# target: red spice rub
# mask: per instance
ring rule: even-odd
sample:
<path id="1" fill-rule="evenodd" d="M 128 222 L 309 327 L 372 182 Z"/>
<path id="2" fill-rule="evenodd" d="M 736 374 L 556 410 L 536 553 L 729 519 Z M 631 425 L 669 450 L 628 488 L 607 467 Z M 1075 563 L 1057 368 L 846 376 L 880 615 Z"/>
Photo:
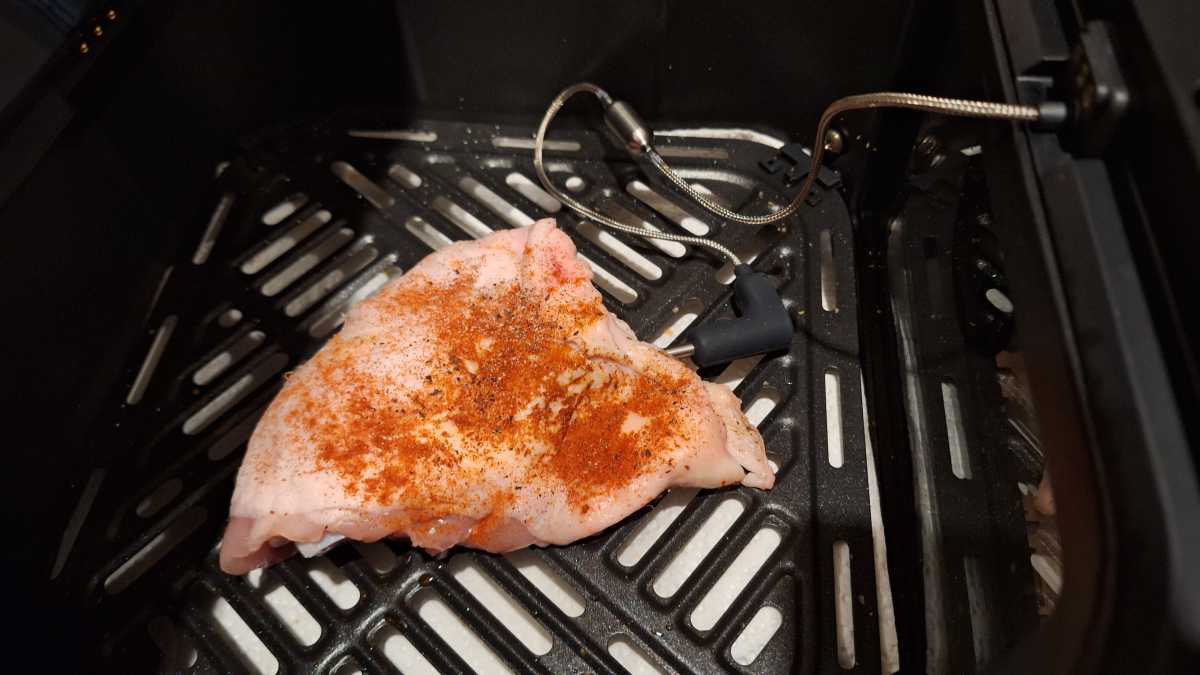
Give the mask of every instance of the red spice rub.
<path id="1" fill-rule="evenodd" d="M 670 468 L 667 454 L 685 439 L 676 415 L 688 386 L 685 377 L 666 368 L 635 372 L 610 356 L 589 358 L 577 336 L 606 315 L 600 299 L 584 303 L 548 305 L 541 293 L 513 284 L 482 293 L 472 287 L 475 270 L 461 269 L 456 283 L 441 286 L 414 280 L 385 290 L 375 301 L 380 309 L 428 327 L 436 356 L 429 363 L 418 389 L 401 389 L 361 360 L 362 340 L 374 340 L 370 335 L 336 336 L 308 367 L 315 368 L 325 393 L 336 392 L 340 405 L 313 397 L 307 389 L 282 394 L 297 397 L 289 421 L 316 443 L 316 470 L 333 472 L 349 493 L 382 505 L 403 502 L 405 508 L 437 512 L 462 502 L 462 495 L 515 468 L 524 475 L 510 477 L 515 489 L 554 489 L 561 483 L 571 506 L 586 514 L 592 499 L 620 488 L 641 475 Z M 498 508 L 514 498 L 507 487 L 500 485 L 487 493 Z M 499 456 L 503 451 L 525 459 L 523 465 Z M 370 348 L 388 349 L 384 342 Z M 434 474 L 438 481 L 421 480 Z"/>

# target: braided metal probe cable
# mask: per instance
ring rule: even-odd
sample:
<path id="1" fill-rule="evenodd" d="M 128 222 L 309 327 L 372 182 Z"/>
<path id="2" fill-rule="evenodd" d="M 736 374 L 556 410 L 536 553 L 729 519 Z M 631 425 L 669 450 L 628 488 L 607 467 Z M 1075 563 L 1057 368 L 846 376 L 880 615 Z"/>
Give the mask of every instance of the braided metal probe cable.
<path id="1" fill-rule="evenodd" d="M 781 209 L 768 214 L 753 216 L 743 215 L 714 202 L 697 191 L 672 169 L 658 152 L 652 148 L 646 151 L 650 162 L 681 191 L 708 211 L 729 221 L 749 225 L 764 225 L 777 222 L 793 214 L 799 209 L 815 183 L 824 153 L 824 138 L 833 119 L 847 111 L 884 107 L 911 109 L 962 117 L 1032 122 L 1040 121 L 1041 111 L 1037 106 L 1000 103 L 938 97 L 910 93 L 882 92 L 850 96 L 839 99 L 826 108 L 818 123 L 816 138 L 812 147 L 810 169 L 799 191 L 788 205 Z"/>
<path id="2" fill-rule="evenodd" d="M 593 93 L 605 107 L 612 105 L 612 99 L 603 89 L 591 83 L 578 83 L 563 90 L 551 103 L 541 121 L 534 144 L 534 164 L 536 173 L 544 188 L 560 201 L 582 216 L 608 228 L 641 237 L 671 241 L 709 248 L 719 253 L 726 258 L 735 266 L 741 265 L 742 261 L 732 250 L 717 242 L 704 238 L 657 231 L 625 224 L 597 212 L 559 190 L 550 180 L 545 169 L 543 159 L 543 149 L 546 133 L 551 122 L 557 113 L 570 98 L 579 93 Z"/>

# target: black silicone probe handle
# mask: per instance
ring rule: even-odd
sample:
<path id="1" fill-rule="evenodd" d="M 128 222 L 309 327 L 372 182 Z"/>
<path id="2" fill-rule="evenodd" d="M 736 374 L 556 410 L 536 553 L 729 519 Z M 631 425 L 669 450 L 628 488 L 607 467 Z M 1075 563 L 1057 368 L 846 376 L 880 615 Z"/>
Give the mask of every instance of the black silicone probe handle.
<path id="1" fill-rule="evenodd" d="M 733 286 L 735 299 L 740 314 L 739 318 L 719 320 L 696 329 L 690 336 L 694 351 L 691 358 L 700 367 L 727 362 L 757 354 L 786 350 L 790 347 L 794 330 L 790 317 L 778 293 L 765 275 L 753 271 L 747 264 L 736 266 Z"/>

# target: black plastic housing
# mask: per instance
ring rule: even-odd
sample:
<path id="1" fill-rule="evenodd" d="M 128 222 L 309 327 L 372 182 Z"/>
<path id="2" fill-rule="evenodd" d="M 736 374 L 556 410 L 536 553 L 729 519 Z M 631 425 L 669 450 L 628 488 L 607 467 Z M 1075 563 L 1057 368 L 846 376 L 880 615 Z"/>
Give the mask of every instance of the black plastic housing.
<path id="1" fill-rule="evenodd" d="M 735 277 L 732 283 L 739 316 L 735 319 L 727 319 L 711 323 L 691 332 L 690 341 L 694 348 L 691 359 L 701 367 L 715 365 L 758 354 L 766 354 L 786 350 L 792 341 L 794 330 L 791 320 L 778 292 L 766 275 L 756 272 L 747 264 L 735 266 Z"/>

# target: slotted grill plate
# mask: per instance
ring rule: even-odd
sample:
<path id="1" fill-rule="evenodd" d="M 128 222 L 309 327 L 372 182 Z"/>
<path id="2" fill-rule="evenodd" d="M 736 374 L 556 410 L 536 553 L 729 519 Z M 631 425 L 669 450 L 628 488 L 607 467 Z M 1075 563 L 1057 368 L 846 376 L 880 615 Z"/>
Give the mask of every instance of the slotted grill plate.
<path id="1" fill-rule="evenodd" d="M 252 579 L 225 576 L 216 566 L 215 552 L 243 445 L 286 372 L 310 356 L 337 327 L 345 310 L 446 242 L 554 214 L 595 268 L 606 304 L 644 338 L 665 345 L 688 334 L 679 317 L 697 313 L 693 326 L 732 314 L 727 272 L 718 259 L 617 235 L 600 237 L 537 192 L 528 146 L 529 128 L 414 121 L 398 134 L 347 133 L 380 128 L 356 121 L 304 125 L 249 139 L 242 157 L 221 168 L 210 199 L 195 220 L 196 241 L 179 256 L 147 318 L 145 341 L 129 359 L 128 378 L 113 395 L 113 415 L 96 432 L 98 490 L 79 507 L 87 523 L 69 550 L 59 579 L 85 596 L 97 619 L 106 662 L 136 669 L 307 672 L 388 672 L 394 655 L 414 669 L 421 659 L 444 673 L 507 667 L 514 672 L 692 672 L 879 671 L 880 661 L 857 340 L 851 234 L 847 210 L 838 192 L 818 187 L 808 206 L 779 229 L 724 226 L 669 192 L 598 132 L 563 132 L 548 154 L 553 178 L 582 200 L 669 231 L 703 228 L 776 279 L 798 329 L 790 354 L 701 371 L 703 378 L 730 383 L 756 419 L 780 476 L 774 491 L 743 488 L 674 494 L 599 535 L 566 547 L 534 550 L 515 559 L 467 552 L 436 560 L 402 542 L 338 548 L 321 560 L 292 559 Z M 683 174 L 732 207 L 759 211 L 784 201 L 782 185 L 757 165 L 775 152 L 758 137 L 663 138 L 666 153 Z M 849 547 L 848 604 L 839 648 L 835 588 L 835 541 Z M 779 623 L 759 653 L 740 637 L 753 618 L 755 625 Z M 553 602 L 527 575 L 560 583 Z M 455 616 L 467 628 L 456 638 L 442 624 Z M 259 641 L 230 639 L 249 629 Z"/>

